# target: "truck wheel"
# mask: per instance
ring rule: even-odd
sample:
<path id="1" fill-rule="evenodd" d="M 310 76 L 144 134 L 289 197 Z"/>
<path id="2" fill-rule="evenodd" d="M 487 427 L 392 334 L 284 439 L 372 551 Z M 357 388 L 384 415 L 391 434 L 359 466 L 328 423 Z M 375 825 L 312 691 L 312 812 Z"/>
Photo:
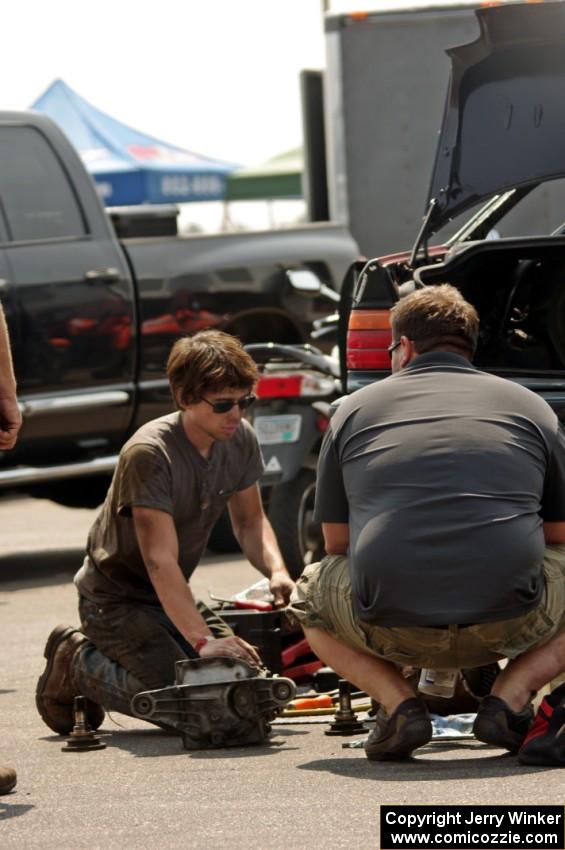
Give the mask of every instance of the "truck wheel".
<path id="1" fill-rule="evenodd" d="M 235 553 L 240 551 L 240 547 L 233 532 L 228 510 L 226 508 L 218 519 L 211 532 L 208 542 L 207 548 L 211 551 L 217 554 L 228 554 Z"/>
<path id="2" fill-rule="evenodd" d="M 274 529 L 283 558 L 291 577 L 297 579 L 306 565 L 320 560 L 325 555 L 321 526 L 313 521 L 313 516 L 316 478 L 314 470 L 303 468 L 293 480 L 273 487 L 269 509 L 269 519 Z"/>

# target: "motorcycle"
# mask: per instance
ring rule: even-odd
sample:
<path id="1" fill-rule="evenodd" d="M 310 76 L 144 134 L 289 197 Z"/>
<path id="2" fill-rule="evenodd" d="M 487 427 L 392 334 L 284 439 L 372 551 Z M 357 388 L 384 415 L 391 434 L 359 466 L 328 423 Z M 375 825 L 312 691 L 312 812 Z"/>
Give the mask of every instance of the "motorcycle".
<path id="1" fill-rule="evenodd" d="M 287 345 L 266 343 L 247 345 L 246 349 L 260 365 L 261 372 L 256 392 L 257 400 L 250 416 L 264 456 L 265 472 L 261 480 L 263 498 L 285 562 L 291 576 L 297 579 L 306 564 L 320 560 L 324 553 L 321 526 L 313 521 L 317 458 L 322 439 L 329 423 L 332 401 L 341 394 L 338 359 L 311 345 Z"/>

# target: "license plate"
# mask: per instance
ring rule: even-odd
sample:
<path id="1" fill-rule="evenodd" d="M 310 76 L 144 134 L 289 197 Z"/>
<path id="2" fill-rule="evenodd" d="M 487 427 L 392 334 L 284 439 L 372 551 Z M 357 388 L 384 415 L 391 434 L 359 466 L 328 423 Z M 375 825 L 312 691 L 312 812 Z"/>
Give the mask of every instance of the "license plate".
<path id="1" fill-rule="evenodd" d="M 280 415 L 278 416 L 256 416 L 253 422 L 253 426 L 257 435 L 258 440 L 261 445 L 269 445 L 293 443 L 299 440 L 301 425 L 301 415 Z"/>

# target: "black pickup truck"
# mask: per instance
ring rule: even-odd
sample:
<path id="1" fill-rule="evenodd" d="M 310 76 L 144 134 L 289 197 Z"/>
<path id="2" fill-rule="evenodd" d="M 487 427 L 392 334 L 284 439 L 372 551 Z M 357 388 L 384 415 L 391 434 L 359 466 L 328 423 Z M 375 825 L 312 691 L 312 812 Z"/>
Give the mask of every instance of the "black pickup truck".
<path id="1" fill-rule="evenodd" d="M 313 270 L 321 282 L 336 289 L 358 249 L 346 230 L 330 223 L 277 231 L 180 237 L 176 233 L 176 220 L 158 210 L 137 212 L 127 208 L 107 214 L 79 157 L 61 131 L 46 117 L 31 113 L 4 112 L 0 114 L 0 296 L 8 321 L 24 423 L 16 449 L 0 457 L 0 488 L 25 488 L 70 505 L 96 505 L 101 499 L 121 444 L 144 421 L 168 412 L 172 405 L 163 367 L 174 339 L 210 326 L 236 334 L 246 343 L 264 341 L 305 342 L 311 322 L 328 312 L 324 299 L 297 291 L 287 270 Z"/>
<path id="2" fill-rule="evenodd" d="M 439 137 L 426 215 L 413 251 L 381 257 L 352 267 L 342 289 L 340 344 L 343 382 L 349 392 L 391 374 L 387 348 L 391 340 L 389 310 L 396 300 L 416 287 L 453 283 L 476 308 L 481 320 L 480 339 L 475 362 L 479 367 L 515 381 L 541 394 L 565 422 L 565 200 L 562 180 L 565 176 L 565 108 L 562 93 L 565 82 L 565 3 L 504 5 L 476 10 L 481 35 L 475 42 L 450 50 L 452 69 L 444 119 Z M 534 193 L 554 191 L 558 216 L 545 235 L 538 235 L 544 223 L 522 215 L 528 229 L 518 229 L 518 235 L 501 237 L 510 218 L 519 221 L 519 208 L 528 205 Z M 483 202 L 487 202 L 448 242 L 429 245 L 430 239 L 455 218 Z"/>

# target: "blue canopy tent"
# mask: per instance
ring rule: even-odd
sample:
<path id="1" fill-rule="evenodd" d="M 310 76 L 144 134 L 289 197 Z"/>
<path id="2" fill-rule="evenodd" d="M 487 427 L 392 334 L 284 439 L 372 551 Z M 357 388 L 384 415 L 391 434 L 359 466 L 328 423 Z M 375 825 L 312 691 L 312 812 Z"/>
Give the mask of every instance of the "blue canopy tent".
<path id="1" fill-rule="evenodd" d="M 30 107 L 49 116 L 58 124 L 78 151 L 95 182 L 101 198 L 109 206 L 133 205 L 144 203 L 180 203 L 184 202 L 222 200 L 225 194 L 226 176 L 238 166 L 205 157 L 172 145 L 135 130 L 97 109 L 80 96 L 62 80 L 55 80 Z"/>

